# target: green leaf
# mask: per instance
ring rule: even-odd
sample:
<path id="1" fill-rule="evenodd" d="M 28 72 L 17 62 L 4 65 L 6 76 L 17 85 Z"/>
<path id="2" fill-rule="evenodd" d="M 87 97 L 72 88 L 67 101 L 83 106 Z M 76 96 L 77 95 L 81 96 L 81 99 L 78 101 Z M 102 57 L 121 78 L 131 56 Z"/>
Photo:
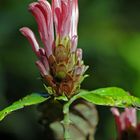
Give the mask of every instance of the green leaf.
<path id="1" fill-rule="evenodd" d="M 78 95 L 80 97 L 88 101 L 89 102 L 90 102 L 97 105 L 111 106 L 122 107 L 135 107 L 139 108 L 140 106 L 140 99 L 136 97 L 129 95 L 129 93 L 124 90 L 120 88 L 114 87 L 110 87 L 106 88 L 101 88 L 96 90 L 90 91 L 86 91 L 82 90 Z"/>
<path id="2" fill-rule="evenodd" d="M 56 97 L 53 99 L 63 101 L 68 101 L 68 98 L 64 95 Z"/>
<path id="3" fill-rule="evenodd" d="M 11 105 L 8 107 L 7 107 L 1 111 L 0 112 L 0 121 L 4 119 L 7 115 L 14 111 L 18 110 L 26 106 L 34 105 L 37 104 L 41 103 L 45 101 L 49 98 L 48 94 L 47 97 L 44 97 L 40 94 L 34 93 L 30 95 L 28 95 L 22 99 L 20 99 L 20 100 L 15 102 Z"/>

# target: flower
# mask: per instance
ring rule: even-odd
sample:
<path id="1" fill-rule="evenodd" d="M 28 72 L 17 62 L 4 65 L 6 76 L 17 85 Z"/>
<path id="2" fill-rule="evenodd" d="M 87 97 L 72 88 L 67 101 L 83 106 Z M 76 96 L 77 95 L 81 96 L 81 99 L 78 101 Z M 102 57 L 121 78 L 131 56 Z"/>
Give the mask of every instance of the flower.
<path id="1" fill-rule="evenodd" d="M 36 55 L 38 59 L 36 62 L 36 64 L 40 72 L 43 82 L 47 88 L 48 92 L 51 87 L 51 92 L 56 96 L 64 95 L 64 94 L 68 97 L 70 97 L 77 93 L 80 88 L 80 84 L 85 78 L 84 74 L 88 67 L 84 65 L 82 58 L 82 49 L 77 48 L 78 39 L 77 30 L 79 13 L 78 10 L 78 0 L 52 0 L 52 7 L 47 0 L 38 0 L 38 2 L 34 2 L 29 5 L 29 10 L 34 17 L 38 25 L 38 29 L 41 40 L 45 48 L 40 47 L 34 34 L 28 27 L 24 27 L 20 29 L 20 32 L 27 38 L 31 45 L 33 50 Z M 55 27 L 55 33 L 53 32 Z"/>
<path id="2" fill-rule="evenodd" d="M 120 114 L 117 108 L 112 108 L 111 110 L 115 118 L 115 120 L 117 128 L 118 134 L 118 139 L 116 140 L 140 140 L 140 124 L 137 124 L 136 115 L 136 109 L 134 108 L 126 108 L 125 111 Z"/>

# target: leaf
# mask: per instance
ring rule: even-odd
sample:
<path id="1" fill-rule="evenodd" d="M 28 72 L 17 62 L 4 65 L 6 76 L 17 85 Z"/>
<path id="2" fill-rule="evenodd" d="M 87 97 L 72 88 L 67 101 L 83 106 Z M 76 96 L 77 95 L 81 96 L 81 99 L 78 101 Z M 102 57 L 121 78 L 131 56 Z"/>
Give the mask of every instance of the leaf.
<path id="1" fill-rule="evenodd" d="M 34 93 L 30 95 L 28 95 L 22 99 L 19 99 L 21 100 L 15 102 L 11 105 L 8 107 L 7 107 L 1 111 L 0 112 L 0 121 L 4 119 L 7 115 L 14 111 L 24 108 L 26 106 L 34 105 L 37 104 L 41 103 L 45 101 L 49 98 L 48 93 L 47 95 L 46 93 L 47 97 L 42 96 L 41 94 Z"/>
<path id="2" fill-rule="evenodd" d="M 124 90 L 120 88 L 114 87 L 110 87 L 106 88 L 101 88 L 96 90 L 90 91 L 86 91 L 82 90 L 78 95 L 80 97 L 94 104 L 99 105 L 111 106 L 122 107 L 135 107 L 139 108 L 140 106 L 140 99 L 136 97 L 129 95 L 129 93 Z"/>
<path id="3" fill-rule="evenodd" d="M 64 95 L 60 96 L 54 98 L 55 100 L 68 101 L 68 98 Z"/>

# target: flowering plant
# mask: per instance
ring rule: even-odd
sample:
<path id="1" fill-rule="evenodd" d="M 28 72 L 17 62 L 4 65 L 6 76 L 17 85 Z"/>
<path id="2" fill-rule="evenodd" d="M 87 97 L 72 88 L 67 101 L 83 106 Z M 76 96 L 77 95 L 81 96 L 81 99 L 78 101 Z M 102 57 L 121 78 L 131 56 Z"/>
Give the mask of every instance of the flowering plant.
<path id="1" fill-rule="evenodd" d="M 112 108 L 111 110 L 115 118 L 115 120 L 117 128 L 118 137 L 117 140 L 139 140 L 140 138 L 140 124 L 137 124 L 136 109 L 134 108 L 126 108 L 125 111 L 120 114 L 117 108 Z"/>
<path id="2" fill-rule="evenodd" d="M 84 62 L 82 59 L 82 49 L 77 48 L 78 40 L 77 30 L 79 13 L 78 10 L 78 0 L 52 0 L 52 5 L 46 0 L 38 0 L 38 2 L 34 2 L 29 5 L 29 10 L 35 18 L 38 25 L 38 30 L 43 46 L 39 45 L 37 40 L 32 30 L 27 27 L 20 28 L 20 32 L 27 38 L 31 45 L 33 51 L 36 55 L 38 59 L 36 62 L 36 64 L 40 72 L 42 82 L 46 90 L 45 94 L 33 93 L 14 103 L 10 106 L 0 111 L 0 121 L 8 114 L 14 111 L 30 105 L 41 103 L 46 101 L 51 98 L 51 99 L 56 100 L 62 104 L 63 108 L 63 113 L 64 117 L 62 123 L 64 130 L 64 139 L 70 139 L 69 130 L 70 121 L 69 110 L 71 104 L 77 99 L 81 98 L 87 101 L 96 105 L 100 105 L 122 107 L 140 107 L 140 99 L 136 97 L 130 95 L 125 91 L 121 88 L 113 87 L 102 88 L 91 91 L 83 90 L 80 88 L 82 81 L 88 76 L 85 73 L 89 66 L 85 66 Z"/>

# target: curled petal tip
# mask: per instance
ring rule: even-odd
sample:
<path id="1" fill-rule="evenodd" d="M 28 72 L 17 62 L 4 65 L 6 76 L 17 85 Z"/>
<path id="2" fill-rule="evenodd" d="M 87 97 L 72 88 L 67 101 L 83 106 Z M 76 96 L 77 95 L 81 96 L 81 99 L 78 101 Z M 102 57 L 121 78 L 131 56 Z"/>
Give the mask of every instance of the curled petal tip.
<path id="1" fill-rule="evenodd" d="M 29 3 L 28 9 L 29 11 L 33 9 L 37 4 L 38 6 L 38 2 L 34 2 L 30 4 Z"/>
<path id="2" fill-rule="evenodd" d="M 45 54 L 46 54 L 44 49 L 42 48 L 40 48 L 39 51 L 41 56 L 45 56 Z"/>
<path id="3" fill-rule="evenodd" d="M 111 112 L 112 112 L 114 116 L 120 116 L 120 114 L 117 108 L 111 108 Z"/>
<path id="4" fill-rule="evenodd" d="M 23 27 L 18 30 L 24 35 L 26 35 L 28 31 L 29 33 L 30 29 L 27 27 Z"/>
<path id="5" fill-rule="evenodd" d="M 39 51 L 38 53 L 39 49 L 39 45 L 34 34 L 30 28 L 26 27 L 22 27 L 20 30 L 21 33 L 27 38 L 30 43 L 32 47 L 32 49 L 36 54 L 39 58 Z"/>

